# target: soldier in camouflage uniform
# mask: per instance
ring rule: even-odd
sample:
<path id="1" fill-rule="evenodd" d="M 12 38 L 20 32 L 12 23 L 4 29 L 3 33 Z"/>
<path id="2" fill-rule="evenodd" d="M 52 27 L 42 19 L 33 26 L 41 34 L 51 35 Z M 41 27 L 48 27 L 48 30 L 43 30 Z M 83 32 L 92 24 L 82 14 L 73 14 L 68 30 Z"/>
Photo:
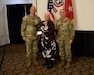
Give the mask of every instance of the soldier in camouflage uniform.
<path id="1" fill-rule="evenodd" d="M 71 50 L 71 46 L 74 36 L 75 32 L 73 24 L 70 19 L 69 19 L 66 17 L 64 9 L 61 9 L 60 12 L 60 17 L 61 15 L 60 19 L 57 20 L 56 24 L 57 34 L 56 38 L 58 43 L 59 49 L 59 54 L 61 58 L 61 62 L 62 61 L 59 65 L 59 67 L 61 67 L 65 65 L 65 68 L 69 68 L 71 65 L 72 57 Z"/>
<path id="2" fill-rule="evenodd" d="M 27 65 L 27 67 L 29 67 L 33 64 L 32 63 L 35 65 L 39 65 L 38 64 L 36 60 L 38 48 L 38 44 L 37 33 L 36 35 L 37 31 L 37 26 L 40 21 L 42 21 L 39 19 L 41 18 L 35 15 L 36 9 L 33 5 L 31 8 L 30 6 L 30 14 L 23 17 L 22 23 L 21 26 L 21 33 L 22 37 L 26 44 L 26 52 L 27 52 L 26 56 L 28 60 Z"/>

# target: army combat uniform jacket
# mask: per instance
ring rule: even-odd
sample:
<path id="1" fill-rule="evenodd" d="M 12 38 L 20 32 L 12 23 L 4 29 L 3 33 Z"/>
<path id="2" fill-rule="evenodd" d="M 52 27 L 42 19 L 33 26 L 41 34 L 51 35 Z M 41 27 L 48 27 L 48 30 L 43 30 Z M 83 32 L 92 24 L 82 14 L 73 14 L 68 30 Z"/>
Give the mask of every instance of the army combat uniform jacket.
<path id="1" fill-rule="evenodd" d="M 65 39 L 73 40 L 75 31 L 74 32 L 74 27 L 72 22 L 67 18 L 61 19 L 61 17 L 58 21 L 57 19 L 56 27 L 57 31 L 57 35 L 56 38 L 60 40 L 67 40 Z"/>
<path id="2" fill-rule="evenodd" d="M 36 32 L 37 34 L 37 26 L 40 21 L 41 21 L 39 17 L 37 16 L 31 17 L 33 16 L 27 15 L 23 18 L 21 28 L 21 33 L 22 37 L 27 37 L 29 39 L 34 39 L 32 40 L 37 39 Z"/>

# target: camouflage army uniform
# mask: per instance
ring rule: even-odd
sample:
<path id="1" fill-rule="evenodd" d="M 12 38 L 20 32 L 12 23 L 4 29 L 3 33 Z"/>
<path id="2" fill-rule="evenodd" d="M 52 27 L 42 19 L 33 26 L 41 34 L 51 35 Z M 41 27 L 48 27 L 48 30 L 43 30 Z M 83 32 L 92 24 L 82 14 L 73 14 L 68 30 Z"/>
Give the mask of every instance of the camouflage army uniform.
<path id="1" fill-rule="evenodd" d="M 37 57 L 37 54 L 36 54 L 38 50 L 38 42 L 36 34 L 37 32 L 37 26 L 36 25 L 41 21 L 39 17 L 37 16 L 31 17 L 33 16 L 27 15 L 23 18 L 23 19 L 21 27 L 21 33 L 22 37 L 26 37 L 26 53 L 27 51 L 26 57 L 29 58 L 33 57 Z"/>
<path id="2" fill-rule="evenodd" d="M 75 34 L 74 29 L 72 22 L 67 18 L 62 19 L 60 18 L 61 19 L 57 20 L 56 26 L 57 32 L 58 30 L 56 38 L 58 41 L 59 50 L 59 54 L 62 60 L 66 59 L 67 61 L 71 61 L 72 60 L 71 57 L 72 56 L 71 53 L 71 44 L 69 44 L 69 40 L 73 40 L 74 36 L 74 32 Z"/>

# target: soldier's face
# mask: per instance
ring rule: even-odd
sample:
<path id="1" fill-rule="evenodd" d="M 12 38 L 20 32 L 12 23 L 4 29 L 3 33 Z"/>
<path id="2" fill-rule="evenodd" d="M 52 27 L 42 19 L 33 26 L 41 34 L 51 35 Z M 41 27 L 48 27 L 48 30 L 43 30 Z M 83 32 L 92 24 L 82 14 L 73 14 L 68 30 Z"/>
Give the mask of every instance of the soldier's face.
<path id="1" fill-rule="evenodd" d="M 30 10 L 30 14 L 34 15 L 36 11 L 36 8 L 35 7 L 31 7 Z"/>
<path id="2" fill-rule="evenodd" d="M 60 15 L 62 18 L 66 16 L 65 13 L 65 11 L 64 10 L 60 10 Z"/>

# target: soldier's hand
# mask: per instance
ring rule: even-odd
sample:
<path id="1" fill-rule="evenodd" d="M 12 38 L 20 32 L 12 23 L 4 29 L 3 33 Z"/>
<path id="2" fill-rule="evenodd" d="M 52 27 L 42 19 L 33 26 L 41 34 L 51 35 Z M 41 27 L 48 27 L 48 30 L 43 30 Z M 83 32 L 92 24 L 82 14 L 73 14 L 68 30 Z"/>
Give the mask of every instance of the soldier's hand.
<path id="1" fill-rule="evenodd" d="M 72 44 L 72 40 L 69 40 L 69 44 Z"/>
<path id="2" fill-rule="evenodd" d="M 23 37 L 23 40 L 26 41 L 26 37 Z"/>
<path id="3" fill-rule="evenodd" d="M 55 41 L 58 43 L 58 40 Z"/>

